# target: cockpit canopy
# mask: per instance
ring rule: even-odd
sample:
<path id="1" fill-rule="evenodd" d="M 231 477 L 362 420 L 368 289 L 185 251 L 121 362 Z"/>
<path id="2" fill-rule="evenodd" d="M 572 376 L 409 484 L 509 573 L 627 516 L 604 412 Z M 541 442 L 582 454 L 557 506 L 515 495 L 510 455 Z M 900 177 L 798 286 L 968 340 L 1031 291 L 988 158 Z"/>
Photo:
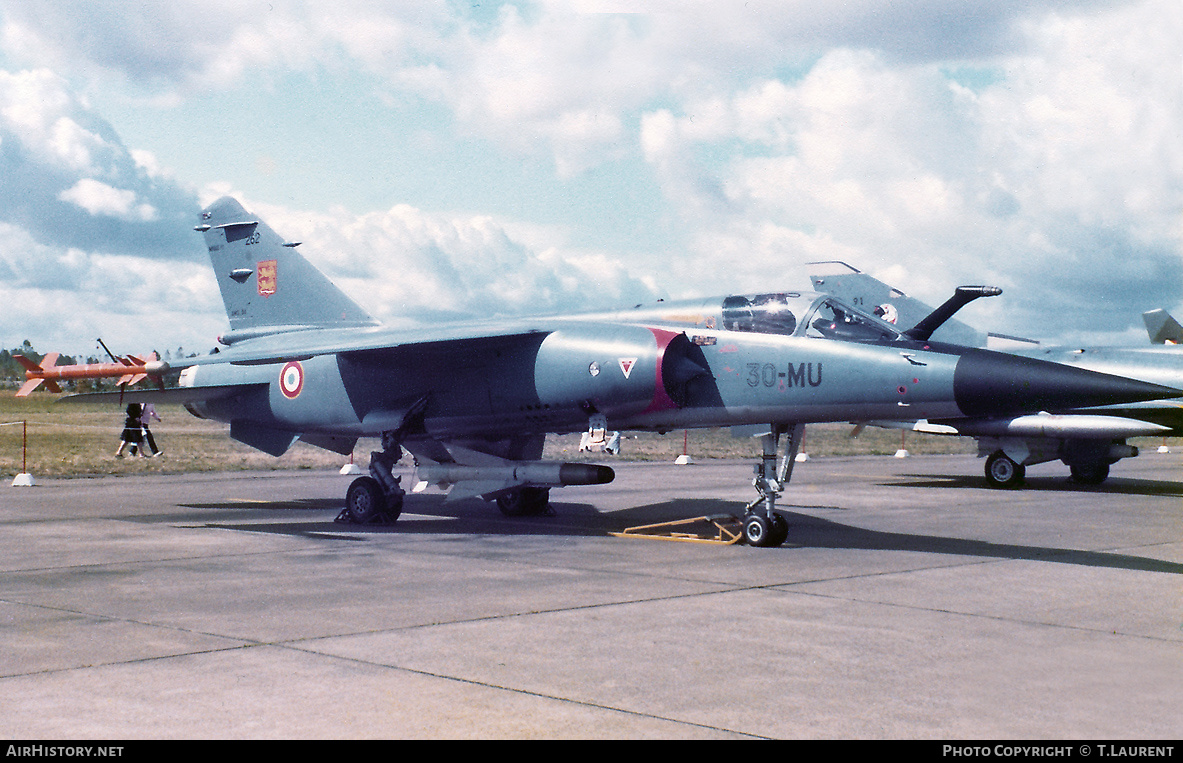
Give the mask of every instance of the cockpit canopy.
<path id="1" fill-rule="evenodd" d="M 722 328 L 734 331 L 791 335 L 795 333 L 798 325 L 798 315 L 803 316 L 811 303 L 796 292 L 753 295 L 736 295 L 725 297 L 722 306 Z"/>
<path id="2" fill-rule="evenodd" d="M 772 293 L 735 295 L 709 300 L 661 303 L 657 305 L 638 306 L 626 316 L 629 320 L 684 327 L 830 339 L 868 343 L 897 342 L 901 336 L 901 331 L 888 322 L 852 306 L 831 295 L 814 292 L 776 292 Z M 614 314 L 613 319 L 626 318 L 620 314 Z"/>
<path id="3" fill-rule="evenodd" d="M 735 295 L 724 298 L 722 309 L 722 329 L 769 334 L 793 335 L 861 342 L 888 342 L 898 340 L 899 332 L 883 321 L 863 313 L 833 297 L 811 293 L 786 292 L 754 295 Z"/>

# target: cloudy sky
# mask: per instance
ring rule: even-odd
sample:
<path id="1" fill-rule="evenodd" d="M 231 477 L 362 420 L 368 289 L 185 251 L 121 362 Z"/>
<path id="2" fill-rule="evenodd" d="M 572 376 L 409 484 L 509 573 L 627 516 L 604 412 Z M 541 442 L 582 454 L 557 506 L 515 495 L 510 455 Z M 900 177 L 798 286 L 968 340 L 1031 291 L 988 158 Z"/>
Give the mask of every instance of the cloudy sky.
<path id="1" fill-rule="evenodd" d="M 1140 312 L 1166 306 L 1183 318 L 1183 8 L 1179 0 L 794 0 L 610 2 L 188 0 L 160 1 L 0 0 L 0 344 L 90 354 L 99 335 L 117 351 L 208 350 L 227 325 L 200 237 L 191 230 L 202 206 L 229 193 L 290 240 L 374 315 L 389 322 L 631 305 L 646 300 L 802 287 L 817 260 L 844 260 L 934 304 L 963 282 L 1003 286 L 1004 296 L 969 307 L 963 317 L 982 328 L 1050 340 L 1144 343 Z"/>

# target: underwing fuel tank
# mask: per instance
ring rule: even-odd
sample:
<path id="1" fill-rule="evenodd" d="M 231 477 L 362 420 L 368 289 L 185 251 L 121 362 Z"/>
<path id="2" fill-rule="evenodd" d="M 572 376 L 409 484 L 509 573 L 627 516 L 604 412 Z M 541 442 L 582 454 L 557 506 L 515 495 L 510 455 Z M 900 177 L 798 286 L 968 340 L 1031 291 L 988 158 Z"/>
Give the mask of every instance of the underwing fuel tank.
<path id="1" fill-rule="evenodd" d="M 1039 413 L 1006 418 L 975 419 L 942 428 L 940 422 L 926 422 L 916 427 L 918 431 L 930 431 L 940 434 L 956 434 L 964 436 L 1099 439 L 1107 439 L 1160 435 L 1168 433 L 1171 428 L 1154 423 L 1122 417 L 1091 414 L 1059 414 Z"/>

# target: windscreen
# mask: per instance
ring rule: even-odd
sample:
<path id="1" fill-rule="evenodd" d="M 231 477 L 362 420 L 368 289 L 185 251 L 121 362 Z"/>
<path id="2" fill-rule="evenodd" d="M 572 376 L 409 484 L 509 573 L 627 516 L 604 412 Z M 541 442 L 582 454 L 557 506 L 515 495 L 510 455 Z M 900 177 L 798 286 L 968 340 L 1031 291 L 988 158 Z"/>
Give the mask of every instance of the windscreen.
<path id="1" fill-rule="evenodd" d="M 858 311 L 835 298 L 814 293 L 783 292 L 776 293 L 730 296 L 724 299 L 722 310 L 723 329 L 768 334 L 793 335 L 870 343 L 895 341 L 899 335 L 890 325 Z"/>

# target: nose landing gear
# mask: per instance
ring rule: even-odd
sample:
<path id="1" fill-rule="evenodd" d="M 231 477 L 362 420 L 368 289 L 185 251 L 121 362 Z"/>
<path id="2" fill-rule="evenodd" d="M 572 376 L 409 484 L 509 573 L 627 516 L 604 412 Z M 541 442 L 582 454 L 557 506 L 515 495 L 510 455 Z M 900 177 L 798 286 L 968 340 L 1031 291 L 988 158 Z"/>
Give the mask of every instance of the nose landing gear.
<path id="1" fill-rule="evenodd" d="M 804 432 L 804 424 L 772 424 L 767 432 L 761 436 L 762 446 L 761 460 L 755 468 L 756 477 L 752 483 L 760 496 L 747 506 L 743 526 L 744 539 L 750 545 L 760 547 L 777 547 L 784 543 L 788 535 L 788 525 L 783 516 L 775 512 L 775 502 L 791 478 L 792 471 Z M 782 435 L 785 441 L 784 454 L 777 463 Z"/>

